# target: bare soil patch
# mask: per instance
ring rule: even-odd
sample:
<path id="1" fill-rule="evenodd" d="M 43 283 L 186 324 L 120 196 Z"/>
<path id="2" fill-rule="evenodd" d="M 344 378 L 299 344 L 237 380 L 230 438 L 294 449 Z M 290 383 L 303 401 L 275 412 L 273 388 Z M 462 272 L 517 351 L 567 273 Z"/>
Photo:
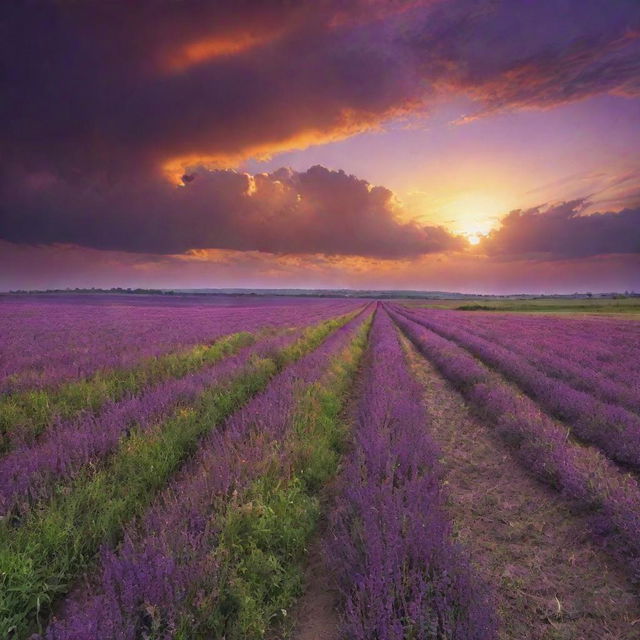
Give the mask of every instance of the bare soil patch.
<path id="1" fill-rule="evenodd" d="M 449 498 L 448 505 L 458 538 L 466 547 L 478 569 L 496 589 L 502 623 L 501 637 L 510 640 L 637 640 L 640 636 L 640 602 L 626 575 L 605 552 L 591 541 L 588 524 L 584 516 L 573 512 L 562 496 L 535 480 L 511 455 L 507 446 L 492 433 L 490 428 L 471 414 L 462 396 L 403 338 L 413 371 L 424 387 L 424 397 L 430 421 L 429 428 L 442 450 Z"/>
<path id="2" fill-rule="evenodd" d="M 339 623 L 337 609 L 338 598 L 330 583 L 330 578 L 324 560 L 322 550 L 322 533 L 314 541 L 309 551 L 309 556 L 305 574 L 304 593 L 297 603 L 293 613 L 295 620 L 292 636 L 293 640 L 339 640 Z"/>

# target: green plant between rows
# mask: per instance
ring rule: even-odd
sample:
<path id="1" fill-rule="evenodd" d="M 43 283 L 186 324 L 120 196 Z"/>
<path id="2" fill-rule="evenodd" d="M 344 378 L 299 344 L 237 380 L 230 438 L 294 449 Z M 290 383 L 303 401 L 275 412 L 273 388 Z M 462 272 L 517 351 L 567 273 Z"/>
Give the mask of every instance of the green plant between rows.
<path id="1" fill-rule="evenodd" d="M 366 345 L 371 319 L 361 327 L 352 343 L 333 361 L 322 380 L 301 391 L 290 437 L 275 448 L 268 469 L 222 517 L 218 544 L 213 553 L 218 569 L 217 585 L 208 598 L 200 598 L 197 605 L 186 614 L 177 638 L 187 640 L 223 637 L 227 640 L 247 640 L 263 638 L 270 629 L 277 628 L 282 635 L 287 633 L 287 611 L 301 593 L 304 559 L 309 541 L 316 529 L 321 512 L 319 494 L 329 479 L 336 474 L 344 448 L 348 430 L 343 414 L 348 393 Z"/>
<path id="2" fill-rule="evenodd" d="M 182 377 L 205 366 L 216 362 L 255 342 L 257 336 L 246 332 L 239 332 L 222 337 L 211 344 L 202 344 L 187 350 L 147 359 L 134 368 L 125 370 L 120 369 L 101 371 L 89 378 L 67 383 L 55 389 L 32 390 L 8 395 L 0 400 L 0 453 L 11 448 L 10 432 L 18 428 L 22 437 L 30 438 L 37 437 L 57 418 L 67 419 L 82 411 L 96 412 L 109 400 L 117 401 L 127 394 L 136 394 L 146 387 L 166 379 Z"/>
<path id="3" fill-rule="evenodd" d="M 36 627 L 41 628 L 57 598 L 64 594 L 88 566 L 101 546 L 115 544 L 121 535 L 124 524 L 139 514 L 179 467 L 197 448 L 199 440 L 217 424 L 265 386 L 277 370 L 315 348 L 334 330 L 348 321 L 355 314 L 349 314 L 322 323 L 306 330 L 295 343 L 266 358 L 257 359 L 237 377 L 225 385 L 206 390 L 194 407 L 183 409 L 175 416 L 144 433 L 133 432 L 103 469 L 93 473 L 89 470 L 78 477 L 68 491 L 59 495 L 42 510 L 31 513 L 20 528 L 14 528 L 0 521 L 0 638 L 23 638 Z"/>

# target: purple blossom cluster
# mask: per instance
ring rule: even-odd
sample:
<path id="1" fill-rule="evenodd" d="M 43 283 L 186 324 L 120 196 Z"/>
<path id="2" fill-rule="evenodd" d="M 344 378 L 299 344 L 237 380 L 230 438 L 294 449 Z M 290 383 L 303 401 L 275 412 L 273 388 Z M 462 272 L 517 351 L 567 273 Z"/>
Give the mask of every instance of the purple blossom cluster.
<path id="1" fill-rule="evenodd" d="M 127 527 L 123 543 L 116 549 L 103 549 L 99 572 L 92 582 L 68 597 L 59 616 L 52 621 L 44 636 L 48 640 L 70 640 L 103 639 L 136 640 L 143 637 L 152 637 L 158 640 L 172 637 L 191 606 L 215 600 L 220 578 L 219 559 L 212 553 L 217 543 L 219 516 L 234 505 L 240 493 L 284 453 L 279 448 L 293 424 L 298 394 L 322 377 L 332 359 L 346 347 L 370 313 L 363 312 L 329 336 L 319 347 L 276 375 L 265 390 L 236 412 L 219 428 L 204 438 L 197 452 L 158 497 L 143 518 Z"/>
<path id="2" fill-rule="evenodd" d="M 401 312 L 413 320 L 461 346 L 485 363 L 499 371 L 516 384 L 542 407 L 557 418 L 566 422 L 577 437 L 584 441 L 595 445 L 617 462 L 640 470 L 640 416 L 620 406 L 606 402 L 559 379 L 551 376 L 530 363 L 521 355 L 492 341 L 471 333 L 457 322 L 459 315 L 451 314 L 444 316 L 428 310 L 416 313 L 405 310 Z"/>
<path id="3" fill-rule="evenodd" d="M 404 640 L 408 638 L 472 640 L 488 640 L 497 636 L 497 618 L 490 593 L 473 572 L 462 548 L 453 541 L 451 527 L 443 506 L 442 469 L 438 462 L 438 449 L 428 433 L 428 422 L 423 405 L 421 388 L 411 375 L 392 321 L 385 311 L 378 310 L 372 327 L 367 365 L 358 402 L 353 448 L 348 458 L 340 483 L 338 503 L 332 517 L 326 553 L 344 599 L 343 637 L 353 640 Z"/>
<path id="4" fill-rule="evenodd" d="M 454 320 L 457 327 L 507 348 L 552 377 L 563 380 L 577 389 L 588 392 L 605 402 L 619 405 L 640 413 L 640 334 L 616 338 L 614 344 L 609 344 L 610 334 L 615 332 L 615 327 L 609 319 L 589 323 L 593 328 L 591 333 L 576 330 L 573 319 L 563 320 L 496 316 L 489 318 L 483 316 L 455 314 Z M 448 321 L 452 314 L 435 314 L 441 320 Z M 603 336 L 601 324 L 605 324 L 608 330 Z M 623 328 L 628 323 L 622 321 Z"/>
<path id="5" fill-rule="evenodd" d="M 12 393 L 27 389 L 53 387 L 67 381 L 87 377 L 101 370 L 131 368 L 142 360 L 198 344 L 211 342 L 223 335 L 240 331 L 254 332 L 266 327 L 308 326 L 355 309 L 362 302 L 350 300 L 310 301 L 306 304 L 285 303 L 226 306 L 214 306 L 210 304 L 168 304 L 164 299 L 144 305 L 131 303 L 126 299 L 106 304 L 81 299 L 79 304 L 72 296 L 68 299 L 58 297 L 54 299 L 6 299 L 0 302 L 0 393 Z"/>
<path id="6" fill-rule="evenodd" d="M 299 330 L 282 336 L 266 338 L 221 361 L 189 375 L 164 381 L 146 390 L 141 394 L 127 397 L 118 402 L 108 402 L 97 415 L 87 412 L 67 421 L 60 421 L 34 442 L 26 443 L 16 448 L 0 459 L 0 518 L 16 511 L 22 516 L 34 505 L 49 497 L 57 484 L 71 478 L 90 463 L 97 463 L 111 453 L 133 429 L 139 432 L 146 431 L 168 417 L 179 408 L 193 404 L 203 391 L 214 386 L 229 384 L 248 367 L 253 357 L 264 355 L 295 341 L 301 335 Z"/>
<path id="7" fill-rule="evenodd" d="M 623 473 L 597 450 L 583 447 L 571 441 L 564 427 L 539 409 L 531 399 L 516 392 L 508 382 L 502 382 L 465 350 L 410 318 L 408 314 L 392 309 L 391 314 L 395 321 L 423 354 L 434 363 L 445 377 L 459 388 L 470 404 L 511 446 L 515 454 L 534 475 L 555 487 L 576 504 L 592 513 L 595 533 L 600 540 L 611 544 L 612 551 L 624 558 L 633 577 L 640 580 L 640 487 L 633 477 Z"/>

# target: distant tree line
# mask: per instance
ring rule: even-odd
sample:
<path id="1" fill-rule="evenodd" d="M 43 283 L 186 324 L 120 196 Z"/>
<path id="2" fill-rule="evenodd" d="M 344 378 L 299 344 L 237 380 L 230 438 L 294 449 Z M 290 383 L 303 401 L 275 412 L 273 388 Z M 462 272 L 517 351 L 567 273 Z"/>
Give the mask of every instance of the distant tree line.
<path id="1" fill-rule="evenodd" d="M 138 288 L 133 288 L 113 287 L 109 289 L 97 288 L 81 288 L 77 287 L 75 288 L 36 290 L 12 290 L 8 293 L 25 295 L 38 294 L 67 294 L 71 293 L 84 294 L 144 294 L 167 295 L 175 295 L 176 292 L 169 290 Z"/>

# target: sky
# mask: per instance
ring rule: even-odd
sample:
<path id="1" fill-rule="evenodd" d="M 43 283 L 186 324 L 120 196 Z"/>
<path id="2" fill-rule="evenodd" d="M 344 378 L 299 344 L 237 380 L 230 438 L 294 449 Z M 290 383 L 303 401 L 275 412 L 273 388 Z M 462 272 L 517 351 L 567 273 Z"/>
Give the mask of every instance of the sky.
<path id="1" fill-rule="evenodd" d="M 106 2 L 94 0 L 35 0 L 2 4 L 0 49 L 5 63 L 0 84 L 0 290 L 81 287 L 282 287 L 450 290 L 471 293 L 559 293 L 640 290 L 640 2 L 636 0 L 270 0 Z"/>

